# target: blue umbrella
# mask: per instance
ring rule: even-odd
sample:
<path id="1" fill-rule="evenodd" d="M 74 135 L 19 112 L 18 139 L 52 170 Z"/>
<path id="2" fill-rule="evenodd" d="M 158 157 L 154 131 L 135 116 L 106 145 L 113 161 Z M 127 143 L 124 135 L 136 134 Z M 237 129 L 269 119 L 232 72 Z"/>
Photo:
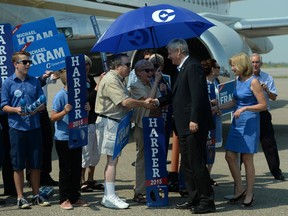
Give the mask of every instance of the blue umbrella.
<path id="1" fill-rule="evenodd" d="M 186 39 L 200 36 L 203 32 L 214 25 L 214 24 L 205 19 L 199 15 L 187 9 L 166 4 L 161 4 L 153 6 L 145 6 L 141 8 L 133 10 L 123 14 L 117 18 L 103 35 L 98 40 L 91 50 L 91 52 L 102 52 L 119 53 L 134 50 L 153 48 L 159 48 L 167 45 L 170 40 L 174 38 L 181 38 Z"/>

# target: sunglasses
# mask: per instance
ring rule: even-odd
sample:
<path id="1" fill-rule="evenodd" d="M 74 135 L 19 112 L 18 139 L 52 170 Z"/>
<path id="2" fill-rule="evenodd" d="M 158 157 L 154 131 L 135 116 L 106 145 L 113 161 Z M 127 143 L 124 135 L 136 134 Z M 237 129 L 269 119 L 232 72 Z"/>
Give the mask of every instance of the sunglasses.
<path id="1" fill-rule="evenodd" d="M 147 72 L 145 73 L 153 72 L 153 70 L 151 69 L 143 69 L 143 71 Z"/>
<path id="2" fill-rule="evenodd" d="M 131 66 L 131 62 L 126 62 L 128 63 L 121 63 L 121 65 L 128 67 L 130 67 Z"/>
<path id="3" fill-rule="evenodd" d="M 15 63 L 23 63 L 23 65 L 27 65 L 29 63 L 30 66 L 32 64 L 32 60 L 19 60 Z"/>
<path id="4" fill-rule="evenodd" d="M 220 66 L 218 66 L 216 67 L 213 68 L 220 69 Z"/>

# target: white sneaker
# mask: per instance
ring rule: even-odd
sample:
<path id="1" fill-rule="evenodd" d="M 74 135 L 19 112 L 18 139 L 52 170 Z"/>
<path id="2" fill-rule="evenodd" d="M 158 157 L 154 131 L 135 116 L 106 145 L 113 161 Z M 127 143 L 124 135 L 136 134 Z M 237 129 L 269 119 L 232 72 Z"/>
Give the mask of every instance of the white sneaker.
<path id="1" fill-rule="evenodd" d="M 119 197 L 117 193 L 116 192 L 116 196 L 118 196 L 118 198 L 122 200 L 124 202 L 126 202 L 126 199 L 122 197 Z M 106 199 L 107 196 L 105 194 L 102 199 L 101 203 L 104 203 Z"/>
<path id="2" fill-rule="evenodd" d="M 118 195 L 115 195 L 111 196 L 103 196 L 101 203 L 104 206 L 108 208 L 123 209 L 125 209 L 129 207 L 129 204 L 124 201 L 117 196 Z"/>

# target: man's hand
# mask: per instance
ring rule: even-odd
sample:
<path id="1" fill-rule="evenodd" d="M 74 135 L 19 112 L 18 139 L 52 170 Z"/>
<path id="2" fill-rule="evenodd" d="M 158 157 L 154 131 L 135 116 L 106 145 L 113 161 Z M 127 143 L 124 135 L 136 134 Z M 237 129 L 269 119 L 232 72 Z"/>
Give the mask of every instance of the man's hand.
<path id="1" fill-rule="evenodd" d="M 265 83 L 261 83 L 261 86 L 264 91 L 267 91 L 267 85 Z"/>
<path id="2" fill-rule="evenodd" d="M 53 71 L 46 70 L 44 74 L 43 73 L 43 78 L 45 78 L 45 79 L 49 77 L 53 74 Z"/>
<path id="3" fill-rule="evenodd" d="M 189 126 L 189 128 L 192 133 L 194 133 L 198 132 L 199 128 L 198 127 L 198 123 L 197 123 L 190 121 Z"/>
<path id="4" fill-rule="evenodd" d="M 16 107 L 14 108 L 13 108 L 17 114 L 21 116 L 25 116 L 29 114 L 25 112 L 24 111 L 23 113 L 21 107 Z"/>
<path id="5" fill-rule="evenodd" d="M 159 100 L 151 98 L 147 98 L 144 102 L 144 107 L 147 109 L 156 109 L 158 106 L 157 107 L 158 101 Z"/>
<path id="6" fill-rule="evenodd" d="M 58 72 L 53 72 L 51 75 L 51 79 L 54 80 L 56 80 L 60 78 L 60 73 Z"/>

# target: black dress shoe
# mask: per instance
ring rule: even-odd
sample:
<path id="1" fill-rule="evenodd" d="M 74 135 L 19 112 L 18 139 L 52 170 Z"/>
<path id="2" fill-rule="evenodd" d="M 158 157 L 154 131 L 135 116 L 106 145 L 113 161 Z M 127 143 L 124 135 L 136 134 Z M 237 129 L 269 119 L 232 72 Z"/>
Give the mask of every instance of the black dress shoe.
<path id="1" fill-rule="evenodd" d="M 2 195 L 7 196 L 17 196 L 17 194 L 16 190 L 5 190 L 4 188 L 4 194 Z"/>
<path id="2" fill-rule="evenodd" d="M 285 181 L 285 177 L 281 174 L 278 175 L 274 177 L 276 180 Z"/>
<path id="3" fill-rule="evenodd" d="M 41 176 L 40 179 L 40 185 L 43 186 L 59 186 L 59 182 L 53 180 L 49 174 L 47 177 Z"/>
<path id="4" fill-rule="evenodd" d="M 182 197 L 188 197 L 188 191 L 184 190 L 180 190 L 182 191 L 179 191 L 179 193 L 181 196 Z"/>
<path id="5" fill-rule="evenodd" d="M 192 209 L 190 208 L 195 207 L 199 205 L 199 202 L 197 201 L 192 201 L 194 202 L 189 203 L 191 202 L 185 202 L 180 204 L 176 204 L 176 209 Z"/>
<path id="6" fill-rule="evenodd" d="M 201 204 L 191 209 L 192 214 L 202 214 L 211 213 L 216 211 L 216 209 L 214 201 L 209 201 L 209 204 L 207 205 L 201 205 Z"/>

